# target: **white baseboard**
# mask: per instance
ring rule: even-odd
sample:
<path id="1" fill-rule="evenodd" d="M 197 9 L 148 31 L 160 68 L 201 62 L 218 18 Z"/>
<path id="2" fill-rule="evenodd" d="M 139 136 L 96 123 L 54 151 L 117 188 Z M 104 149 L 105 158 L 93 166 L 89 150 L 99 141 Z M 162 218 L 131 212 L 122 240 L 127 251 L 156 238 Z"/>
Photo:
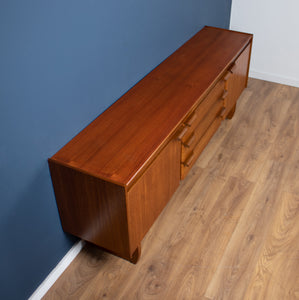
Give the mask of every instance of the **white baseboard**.
<path id="1" fill-rule="evenodd" d="M 258 72 L 259 71 L 254 70 L 250 70 L 249 75 L 249 77 L 252 77 L 258 79 L 274 82 L 291 86 L 298 87 L 299 87 L 299 79 L 292 78 L 281 76 L 275 74 Z"/>
<path id="2" fill-rule="evenodd" d="M 47 292 L 55 282 L 66 269 L 74 259 L 79 253 L 83 247 L 85 243 L 85 242 L 81 240 L 73 246 L 51 272 L 40 285 L 30 297 L 28 300 L 40 300 Z"/>

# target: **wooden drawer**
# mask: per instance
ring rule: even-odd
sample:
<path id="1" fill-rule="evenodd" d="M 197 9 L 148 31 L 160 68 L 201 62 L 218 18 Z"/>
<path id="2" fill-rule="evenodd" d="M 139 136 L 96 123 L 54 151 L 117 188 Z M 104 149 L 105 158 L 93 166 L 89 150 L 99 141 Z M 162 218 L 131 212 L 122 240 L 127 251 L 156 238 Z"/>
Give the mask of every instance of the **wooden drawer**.
<path id="1" fill-rule="evenodd" d="M 189 155 L 184 162 L 181 162 L 181 179 L 184 179 L 189 171 L 196 161 L 196 160 L 205 147 L 208 143 L 220 125 L 222 120 L 222 116 L 220 116 L 216 118 L 208 129 L 199 141 L 195 146 Z"/>
<path id="2" fill-rule="evenodd" d="M 224 108 L 222 99 L 218 99 L 211 108 L 207 115 L 202 119 L 198 125 L 189 136 L 186 140 L 186 141 L 181 143 L 181 162 L 184 162 L 189 156 L 201 138 L 202 138 L 209 127 L 217 117 L 218 117 L 224 112 L 223 108 Z"/>
<path id="3" fill-rule="evenodd" d="M 197 107 L 188 117 L 184 122 L 183 122 L 186 127 L 183 134 L 182 139 L 181 138 L 182 143 L 186 143 L 190 138 L 194 131 L 209 112 L 210 110 L 216 102 L 226 96 L 225 85 L 225 81 L 222 79 L 220 79 L 208 94 Z"/>

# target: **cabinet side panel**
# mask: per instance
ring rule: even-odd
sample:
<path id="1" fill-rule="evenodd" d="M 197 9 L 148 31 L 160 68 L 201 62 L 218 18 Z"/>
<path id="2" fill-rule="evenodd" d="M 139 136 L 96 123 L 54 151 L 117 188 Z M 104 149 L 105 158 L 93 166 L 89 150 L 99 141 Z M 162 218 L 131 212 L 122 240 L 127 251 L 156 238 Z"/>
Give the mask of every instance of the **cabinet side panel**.
<path id="1" fill-rule="evenodd" d="M 145 235 L 161 212 L 179 185 L 180 179 L 180 142 L 172 139 L 160 153 L 154 161 L 136 183 L 131 188 L 128 193 L 127 207 L 128 213 L 128 218 L 131 252 L 138 246 Z"/>
<path id="2" fill-rule="evenodd" d="M 227 83 L 228 96 L 227 97 L 227 113 L 228 113 L 232 110 L 241 94 L 247 85 L 248 72 L 249 66 L 250 53 L 251 47 L 251 42 L 244 50 L 241 54 L 237 59 L 235 63 L 235 67 L 232 75 L 229 79 Z"/>
<path id="3" fill-rule="evenodd" d="M 110 183 L 61 165 L 49 160 L 49 165 L 57 204 L 63 229 L 67 232 L 106 249 L 125 258 L 129 256 L 129 243 L 128 236 L 125 199 L 125 190 L 123 187 Z"/>

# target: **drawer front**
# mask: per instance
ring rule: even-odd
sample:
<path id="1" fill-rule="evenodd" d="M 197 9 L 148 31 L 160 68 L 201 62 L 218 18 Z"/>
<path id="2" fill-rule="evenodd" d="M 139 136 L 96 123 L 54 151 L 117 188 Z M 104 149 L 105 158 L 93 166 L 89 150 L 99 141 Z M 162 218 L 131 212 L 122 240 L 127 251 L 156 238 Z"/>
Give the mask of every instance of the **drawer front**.
<path id="1" fill-rule="evenodd" d="M 198 157 L 204 149 L 220 125 L 222 120 L 222 119 L 221 115 L 215 119 L 211 125 L 193 149 L 189 154 L 189 156 L 182 162 L 181 163 L 181 179 L 184 179 L 189 171 L 196 161 Z"/>
<path id="2" fill-rule="evenodd" d="M 186 127 L 186 128 L 182 137 L 181 142 L 185 143 L 189 140 L 192 135 L 194 131 L 203 120 L 217 101 L 221 99 L 226 97 L 225 85 L 225 81 L 221 78 L 208 94 L 192 113 L 191 113 L 187 119 L 183 122 Z"/>
<path id="3" fill-rule="evenodd" d="M 198 125 L 184 142 L 181 143 L 181 161 L 184 162 L 189 156 L 194 149 L 194 148 L 203 136 L 215 119 L 220 116 L 223 111 L 223 101 L 220 99 L 218 99 L 211 108 L 207 115 L 202 119 Z"/>

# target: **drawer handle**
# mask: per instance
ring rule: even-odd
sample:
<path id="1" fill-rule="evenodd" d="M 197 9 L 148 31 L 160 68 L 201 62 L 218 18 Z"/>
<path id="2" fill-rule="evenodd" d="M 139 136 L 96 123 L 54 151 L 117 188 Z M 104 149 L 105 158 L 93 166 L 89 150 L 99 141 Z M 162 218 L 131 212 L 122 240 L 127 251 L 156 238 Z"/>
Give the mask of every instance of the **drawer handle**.
<path id="1" fill-rule="evenodd" d="M 186 143 L 182 143 L 184 147 L 189 148 L 190 148 L 190 147 L 193 143 L 195 140 L 195 136 L 194 131 Z"/>
<path id="2" fill-rule="evenodd" d="M 192 152 L 191 154 L 185 162 L 183 162 L 183 165 L 187 167 L 190 167 L 192 162 L 193 162 L 194 158 L 194 153 Z"/>
<path id="3" fill-rule="evenodd" d="M 227 97 L 228 93 L 228 92 L 229 91 L 225 90 L 221 97 L 222 101 L 223 100 Z"/>
<path id="4" fill-rule="evenodd" d="M 226 108 L 224 106 L 220 112 L 219 117 L 223 120 L 225 116 L 226 112 Z"/>
<path id="5" fill-rule="evenodd" d="M 184 127 L 184 128 L 179 134 L 177 137 L 178 140 L 182 140 L 182 139 L 188 130 L 189 128 L 188 127 Z"/>
<path id="6" fill-rule="evenodd" d="M 197 117 L 196 113 L 193 113 L 191 117 L 186 121 L 184 123 L 186 126 L 191 127 L 192 123 L 193 124 Z"/>
<path id="7" fill-rule="evenodd" d="M 228 71 L 224 77 L 223 79 L 224 81 L 228 81 L 228 80 L 230 77 L 232 73 L 229 71 Z"/>
<path id="8" fill-rule="evenodd" d="M 228 92 L 226 89 L 225 91 L 221 97 L 220 101 L 221 99 L 223 101 L 223 105 L 226 106 L 227 104 L 227 98 Z"/>
<path id="9" fill-rule="evenodd" d="M 233 74 L 236 70 L 237 65 L 236 64 L 235 62 L 231 67 L 230 66 L 229 72 Z"/>

